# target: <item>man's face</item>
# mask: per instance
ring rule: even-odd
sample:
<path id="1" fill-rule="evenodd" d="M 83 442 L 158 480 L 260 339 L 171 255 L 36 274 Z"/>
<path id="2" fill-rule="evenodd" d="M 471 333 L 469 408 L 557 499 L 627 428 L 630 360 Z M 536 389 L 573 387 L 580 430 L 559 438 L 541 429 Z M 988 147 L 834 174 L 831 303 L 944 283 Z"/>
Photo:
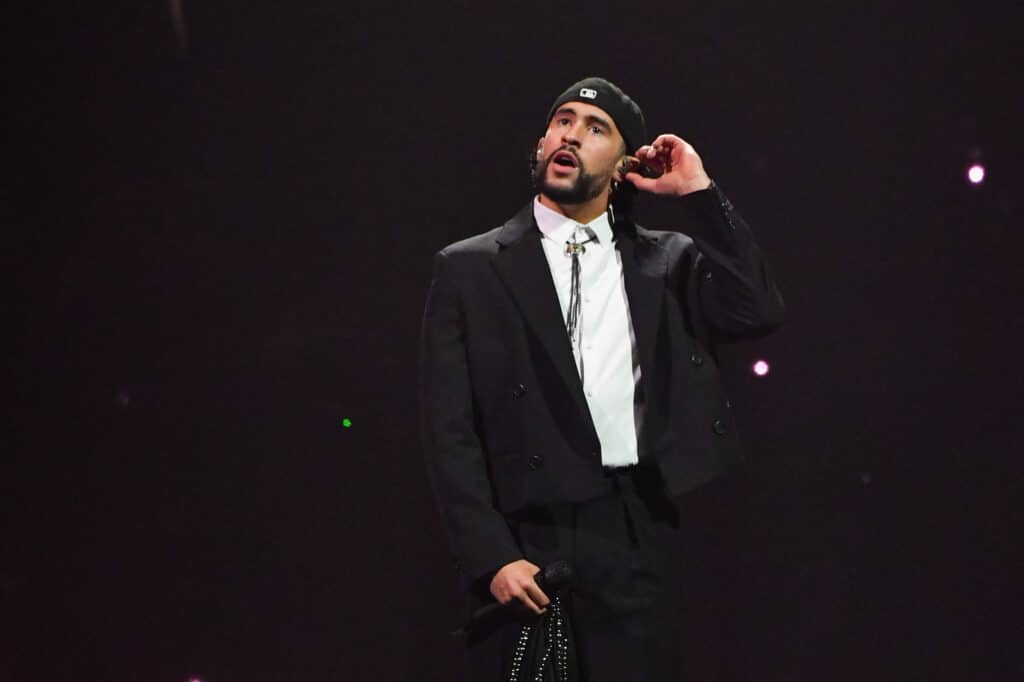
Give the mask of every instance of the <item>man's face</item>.
<path id="1" fill-rule="evenodd" d="M 539 145 L 538 163 L 533 176 L 540 192 L 557 203 L 568 204 L 582 204 L 606 192 L 625 153 L 624 141 L 611 118 L 605 111 L 593 105 L 573 101 L 562 105 L 553 115 L 546 132 Z"/>

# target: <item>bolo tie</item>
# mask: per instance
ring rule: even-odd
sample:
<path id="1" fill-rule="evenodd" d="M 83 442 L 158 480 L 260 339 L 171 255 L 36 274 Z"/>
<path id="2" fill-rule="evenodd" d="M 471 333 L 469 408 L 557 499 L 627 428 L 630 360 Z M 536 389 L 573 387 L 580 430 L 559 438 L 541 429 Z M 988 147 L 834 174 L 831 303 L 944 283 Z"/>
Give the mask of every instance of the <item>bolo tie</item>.
<path id="1" fill-rule="evenodd" d="M 580 279 L 581 281 L 581 272 L 580 255 L 586 252 L 586 244 L 595 240 L 595 234 L 588 228 L 580 226 L 576 229 L 585 233 L 588 237 L 583 241 L 578 241 L 575 230 L 570 240 L 566 241 L 565 254 L 571 257 L 571 285 L 566 322 L 566 326 L 569 338 L 571 344 L 576 347 L 582 333 L 580 326 L 582 303 Z M 581 380 L 583 372 L 582 358 L 581 356 L 580 366 Z"/>

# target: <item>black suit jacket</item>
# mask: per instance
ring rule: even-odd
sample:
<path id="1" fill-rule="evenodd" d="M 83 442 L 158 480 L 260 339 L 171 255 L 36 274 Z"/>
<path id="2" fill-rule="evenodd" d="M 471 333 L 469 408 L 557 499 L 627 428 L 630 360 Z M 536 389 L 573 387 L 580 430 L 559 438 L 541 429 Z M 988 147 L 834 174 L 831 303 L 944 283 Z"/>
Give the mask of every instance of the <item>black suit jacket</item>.
<path id="1" fill-rule="evenodd" d="M 437 254 L 422 327 L 420 370 L 421 429 L 428 469 L 455 557 L 469 579 L 478 579 L 522 556 L 505 518 L 530 507 L 589 499 L 606 492 L 608 483 L 602 472 L 600 445 L 586 403 L 531 203 L 501 227 L 446 247 Z M 640 460 L 657 462 L 669 494 L 676 495 L 707 482 L 742 459 L 729 403 L 721 383 L 714 348 L 718 342 L 763 334 L 780 323 L 784 306 L 750 231 L 726 197 L 715 187 L 678 199 L 685 229 L 699 238 L 676 232 L 652 231 L 621 220 L 616 226 L 615 242 L 622 255 L 623 275 L 641 368 L 645 416 L 638 436 Z"/>

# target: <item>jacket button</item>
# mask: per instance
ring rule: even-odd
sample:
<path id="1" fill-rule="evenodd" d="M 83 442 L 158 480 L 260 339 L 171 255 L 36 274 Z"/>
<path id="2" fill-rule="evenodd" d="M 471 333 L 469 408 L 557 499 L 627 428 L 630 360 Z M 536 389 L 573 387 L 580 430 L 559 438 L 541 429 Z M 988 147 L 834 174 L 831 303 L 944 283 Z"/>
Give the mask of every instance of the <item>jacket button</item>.
<path id="1" fill-rule="evenodd" d="M 529 457 L 528 462 L 528 467 L 532 470 L 537 470 L 542 466 L 543 462 L 543 457 L 538 454 L 534 454 Z"/>
<path id="2" fill-rule="evenodd" d="M 697 353 L 693 353 L 690 357 L 692 364 L 698 367 L 702 365 L 704 361 L 702 356 Z"/>
<path id="3" fill-rule="evenodd" d="M 520 398 L 525 394 L 527 389 L 523 384 L 519 384 L 514 390 L 513 388 L 512 394 L 514 398 Z"/>
<path id="4" fill-rule="evenodd" d="M 728 429 L 726 424 L 720 419 L 715 419 L 712 425 L 712 429 L 716 435 L 723 435 L 727 433 Z"/>
<path id="5" fill-rule="evenodd" d="M 710 280 L 713 278 L 713 274 L 710 270 L 703 272 L 703 278 L 706 280 Z"/>

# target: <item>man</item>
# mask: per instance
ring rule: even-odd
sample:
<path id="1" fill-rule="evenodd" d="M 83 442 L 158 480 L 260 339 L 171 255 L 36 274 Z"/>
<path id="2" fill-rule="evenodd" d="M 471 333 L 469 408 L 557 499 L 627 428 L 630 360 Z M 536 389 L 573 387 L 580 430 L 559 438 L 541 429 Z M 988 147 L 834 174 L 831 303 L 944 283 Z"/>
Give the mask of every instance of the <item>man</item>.
<path id="1" fill-rule="evenodd" d="M 421 354 L 422 431 L 429 473 L 457 562 L 473 595 L 542 612 L 550 600 L 533 579 L 541 566 L 556 560 L 570 561 L 577 575 L 568 601 L 583 679 L 592 682 L 666 682 L 679 679 L 679 568 L 683 560 L 674 498 L 718 476 L 742 458 L 714 352 L 718 342 L 762 335 L 780 324 L 784 306 L 748 227 L 707 174 L 694 148 L 675 135 L 661 135 L 649 142 L 641 108 L 615 85 L 601 78 L 587 78 L 569 87 L 554 103 L 537 146 L 533 177 L 539 196 L 502 226 L 439 251 L 424 315 Z M 473 680 L 506 680 L 517 627 L 510 626 L 470 642 Z M 636 189 L 676 200 L 681 222 L 694 236 L 639 227 L 628 212 Z"/>

